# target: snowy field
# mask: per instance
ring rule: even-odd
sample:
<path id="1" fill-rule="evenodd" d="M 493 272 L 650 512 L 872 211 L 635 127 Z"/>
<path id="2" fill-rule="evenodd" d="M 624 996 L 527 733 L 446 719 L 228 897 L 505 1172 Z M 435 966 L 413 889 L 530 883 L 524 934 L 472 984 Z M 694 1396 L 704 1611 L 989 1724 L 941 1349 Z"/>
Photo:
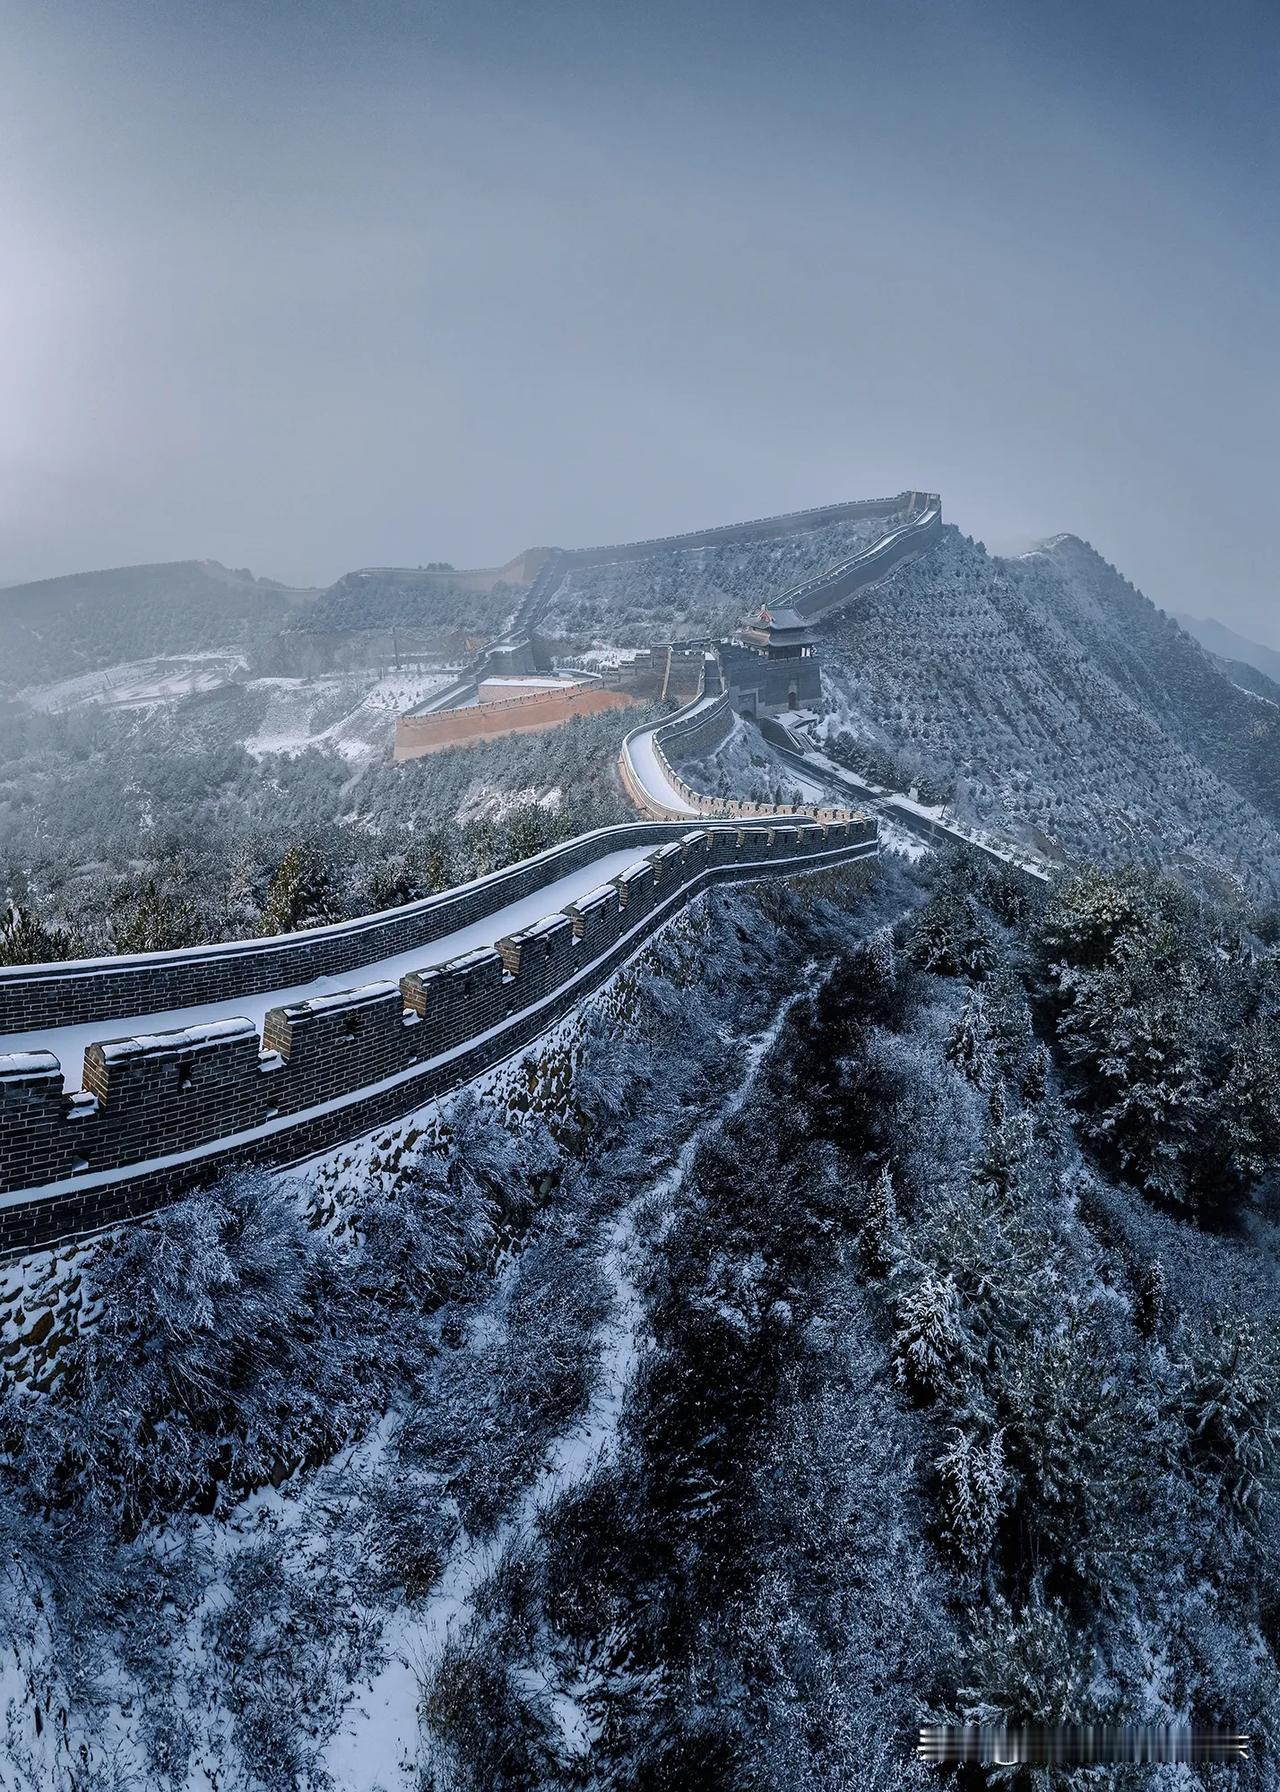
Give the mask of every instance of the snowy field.
<path id="1" fill-rule="evenodd" d="M 396 716 L 410 709 L 453 680 L 450 672 L 404 670 L 371 680 L 369 675 L 344 674 L 313 678 L 262 678 L 248 682 L 247 691 L 263 693 L 267 700 L 266 714 L 256 733 L 245 741 L 246 750 L 255 755 L 302 753 L 312 746 L 328 746 L 354 763 L 381 758 L 390 751 Z"/>
<path id="2" fill-rule="evenodd" d="M 117 709 L 146 708 L 176 702 L 195 693 L 215 690 L 233 681 L 246 664 L 240 654 L 212 651 L 123 663 L 42 686 L 33 686 L 20 693 L 20 698 L 41 713 L 57 713 L 91 703 Z"/>
<path id="3" fill-rule="evenodd" d="M 304 677 L 246 677 L 244 657 L 233 653 L 209 652 L 124 663 L 24 691 L 20 698 L 40 713 L 55 714 L 94 704 L 115 711 L 156 710 L 233 685 L 262 703 L 262 719 L 243 744 L 252 755 L 299 754 L 314 746 L 328 747 L 354 763 L 376 760 L 390 752 L 396 716 L 412 708 L 452 681 L 454 673 L 432 669 L 403 669 L 382 675 L 365 670 Z"/>

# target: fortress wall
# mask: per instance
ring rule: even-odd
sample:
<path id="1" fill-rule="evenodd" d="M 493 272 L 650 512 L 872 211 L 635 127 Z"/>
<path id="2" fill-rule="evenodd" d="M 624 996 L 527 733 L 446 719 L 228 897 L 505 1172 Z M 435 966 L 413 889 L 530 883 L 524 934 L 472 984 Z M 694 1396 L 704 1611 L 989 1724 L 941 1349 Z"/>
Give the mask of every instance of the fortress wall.
<path id="1" fill-rule="evenodd" d="M 686 757 L 701 757 L 713 751 L 725 742 L 733 731 L 735 719 L 727 693 L 716 702 L 694 716 L 684 720 L 677 719 L 659 730 L 661 748 L 668 763 L 673 764 Z"/>
<path id="2" fill-rule="evenodd" d="M 678 836 L 679 830 L 658 820 L 597 830 L 452 890 L 404 906 L 301 933 L 165 952 L 0 969 L 0 1032 L 16 1032 L 168 1011 L 301 985 L 321 976 L 342 976 L 383 959 L 421 948 L 536 892 L 555 879 L 582 868 L 604 853 L 633 845 L 640 851 Z"/>
<path id="3" fill-rule="evenodd" d="M 654 555 L 779 537 L 825 527 L 835 523 L 868 517 L 909 514 L 916 493 L 904 492 L 890 498 L 852 501 L 692 532 L 584 550 L 572 550 L 567 553 L 568 571 L 615 563 L 650 558 Z"/>
<path id="4" fill-rule="evenodd" d="M 941 503 L 931 494 L 912 494 L 923 503 L 901 528 L 892 532 L 844 564 L 792 588 L 778 599 L 778 607 L 793 608 L 806 619 L 813 620 L 837 608 L 860 590 L 883 579 L 897 566 L 919 554 L 942 534 Z"/>
<path id="5" fill-rule="evenodd" d="M 574 1007 L 682 904 L 712 881 L 818 869 L 877 852 L 876 823 L 849 810 L 790 808 L 809 822 L 757 825 L 779 812 L 769 805 L 714 801 L 691 790 L 670 767 L 662 742 L 677 756 L 719 745 L 733 723 L 725 704 L 664 726 L 653 743 L 671 781 L 694 810 L 754 821 L 739 828 L 688 828 L 686 815 L 656 810 L 622 756 L 622 779 L 652 821 L 594 833 L 441 896 L 305 934 L 169 953 L 0 970 L 0 1031 L 12 1032 L 199 1005 L 331 977 L 431 942 L 497 911 L 624 842 L 655 847 L 649 859 L 544 921 L 480 951 L 387 984 L 365 986 L 270 1011 L 261 1043 L 249 1022 L 232 1020 L 158 1036 L 98 1042 L 86 1053 L 85 1092 L 66 1096 L 57 1059 L 40 1049 L 0 1056 L 0 1192 L 0 1256 L 88 1232 L 152 1210 L 183 1190 L 243 1164 L 293 1162 L 357 1132 L 380 1126 L 508 1056 Z M 496 650 L 520 642 L 569 568 L 801 532 L 862 515 L 901 516 L 907 521 L 860 557 L 789 594 L 818 615 L 881 576 L 941 531 L 937 495 L 911 492 L 582 553 L 533 550 L 520 569 L 533 579 L 506 637 L 478 656 L 468 688 Z"/>
<path id="6" fill-rule="evenodd" d="M 472 708 L 402 715 L 396 718 L 393 758 L 399 763 L 453 746 L 470 744 L 521 732 L 534 732 L 561 725 L 574 717 L 628 706 L 636 700 L 628 693 L 588 682 L 559 691 L 547 690 L 499 701 L 484 701 Z"/>
<path id="7" fill-rule="evenodd" d="M 672 762 L 672 748 L 677 754 L 703 753 L 724 742 L 735 722 L 727 693 L 694 716 L 679 715 L 653 729 L 653 752 L 668 783 L 694 812 L 709 818 L 799 816 L 824 824 L 848 822 L 876 826 L 859 812 L 836 806 L 817 806 L 798 803 L 778 805 L 707 796 L 693 788 L 680 774 Z M 619 761 L 620 777 L 629 796 L 641 812 L 659 819 L 677 819 L 677 810 L 665 808 L 652 797 L 634 770 L 628 749 L 631 738 L 648 730 L 637 730 L 624 741 Z"/>
<path id="8" fill-rule="evenodd" d="M 566 911 L 572 926 L 574 938 L 587 956 L 594 956 L 612 947 L 625 930 L 626 925 L 616 884 L 611 883 L 599 886 L 575 903 L 569 905 Z"/>
<path id="9" fill-rule="evenodd" d="M 232 1020 L 164 1035 L 97 1043 L 88 1049 L 85 1095 L 65 1096 L 57 1059 L 40 1050 L 0 1058 L 0 1256 L 26 1250 L 143 1213 L 238 1164 L 291 1162 L 411 1110 L 520 1048 L 594 989 L 658 926 L 710 882 L 813 870 L 877 852 L 875 824 L 865 821 L 834 826 L 716 828 L 684 831 L 568 909 L 464 958 L 409 974 L 398 984 L 375 984 L 272 1010 L 260 1041 L 249 1022 Z"/>
<path id="10" fill-rule="evenodd" d="M 522 551 L 503 566 L 497 567 L 447 570 L 430 568 L 383 566 L 359 568 L 356 576 L 367 573 L 410 575 L 414 581 L 428 586 L 435 585 L 478 593 L 490 593 L 500 584 L 523 586 L 532 582 L 551 556 L 552 550 L 545 548 L 531 548 Z"/>
<path id="11" fill-rule="evenodd" d="M 507 638 L 515 641 L 533 628 L 565 576 L 575 570 L 650 558 L 658 554 L 771 539 L 825 527 L 835 523 L 870 517 L 911 519 L 930 506 L 939 506 L 938 495 L 906 490 L 892 497 L 850 501 L 664 537 L 587 549 L 555 550 L 548 553 L 517 611 Z"/>

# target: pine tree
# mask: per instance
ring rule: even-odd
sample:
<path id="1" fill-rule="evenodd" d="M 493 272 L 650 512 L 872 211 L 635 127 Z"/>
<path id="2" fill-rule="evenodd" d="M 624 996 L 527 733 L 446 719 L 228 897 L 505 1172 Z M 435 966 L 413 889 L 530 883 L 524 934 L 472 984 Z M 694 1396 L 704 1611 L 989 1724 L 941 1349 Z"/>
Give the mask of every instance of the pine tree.
<path id="1" fill-rule="evenodd" d="M 111 935 L 115 950 L 121 954 L 173 950 L 201 942 L 206 935 L 199 914 L 174 878 L 151 873 L 117 896 L 113 904 Z"/>
<path id="2" fill-rule="evenodd" d="M 1218 1481 L 1223 1498 L 1237 1521 L 1251 1526 L 1258 1518 L 1263 1492 L 1274 1483 L 1280 1462 L 1280 1347 L 1275 1336 L 1264 1332 L 1249 1318 L 1224 1322 L 1209 1340 L 1199 1360 L 1190 1362 L 1186 1405 L 1189 1448 L 1193 1462 Z"/>
<path id="3" fill-rule="evenodd" d="M 970 894 L 950 887 L 942 887 L 913 919 L 908 929 L 907 939 L 911 959 L 921 968 L 937 975 L 983 977 L 998 964 L 999 949 L 991 927 Z"/>
<path id="4" fill-rule="evenodd" d="M 1139 1286 L 1134 1312 L 1135 1324 L 1140 1335 L 1148 1339 L 1156 1338 L 1165 1317 L 1167 1301 L 1168 1280 L 1163 1264 L 1157 1259 L 1153 1259 L 1143 1273 Z"/>
<path id="5" fill-rule="evenodd" d="M 1077 1623 L 1069 1622 L 1057 1601 L 1047 1601 L 1038 1582 L 1024 1607 L 1015 1614 L 1004 1600 L 997 1597 L 975 1623 L 964 1687 L 959 1695 L 966 1722 L 1079 1722 L 1090 1716 L 1089 1691 L 1096 1676 L 1092 1649 Z"/>
<path id="6" fill-rule="evenodd" d="M 1031 1155 L 1034 1141 L 1032 1118 L 1025 1114 L 1009 1115 L 1003 1111 L 1003 1097 L 993 1104 L 993 1124 L 982 1155 L 974 1165 L 973 1178 L 976 1185 L 990 1190 L 1001 1197 L 1007 1197 L 1017 1185 L 1019 1175 Z"/>
<path id="7" fill-rule="evenodd" d="M 997 1430 L 984 1437 L 958 1427 L 950 1435 L 946 1448 L 935 1464 L 940 1480 L 942 1533 L 957 1555 L 969 1565 L 980 1566 L 990 1553 L 1005 1497 L 1006 1481 L 1002 1431 Z"/>
<path id="8" fill-rule="evenodd" d="M 893 1348 L 894 1375 L 899 1384 L 925 1399 L 938 1398 L 950 1390 L 969 1355 L 954 1278 L 916 1267 L 917 1276 L 900 1290 L 896 1303 Z"/>
<path id="9" fill-rule="evenodd" d="M 11 904 L 0 920 L 0 965 L 26 965 L 68 960 L 78 955 L 79 944 L 69 932 L 47 927 L 33 911 Z"/>
<path id="10" fill-rule="evenodd" d="M 262 913 L 261 932 L 268 936 L 292 932 L 327 924 L 339 917 L 328 867 L 319 851 L 312 846 L 300 845 L 287 849 L 269 885 Z"/>
<path id="11" fill-rule="evenodd" d="M 955 1065 L 969 1081 L 979 1087 L 985 1087 L 991 1073 L 991 1054 L 985 995 L 981 985 L 973 985 L 969 989 L 965 1003 L 952 1031 L 945 1052 L 948 1061 Z"/>
<path id="12" fill-rule="evenodd" d="M 881 1169 L 869 1193 L 862 1227 L 859 1236 L 861 1257 L 868 1274 L 879 1277 L 888 1273 L 894 1258 L 898 1231 L 898 1220 L 894 1185 L 890 1169 L 886 1164 Z"/>
<path id="13" fill-rule="evenodd" d="M 1280 1025 L 1274 1016 L 1252 1022 L 1236 1044 L 1221 1099 L 1217 1104 L 1223 1169 L 1247 1191 L 1276 1169 L 1280 1159 Z"/>
<path id="14" fill-rule="evenodd" d="M 1043 1049 L 1036 1049 L 1030 1059 L 1021 1082 L 1021 1093 L 1025 1101 L 1030 1105 L 1037 1105 L 1044 1100 L 1047 1089 L 1047 1068 L 1046 1059 Z"/>

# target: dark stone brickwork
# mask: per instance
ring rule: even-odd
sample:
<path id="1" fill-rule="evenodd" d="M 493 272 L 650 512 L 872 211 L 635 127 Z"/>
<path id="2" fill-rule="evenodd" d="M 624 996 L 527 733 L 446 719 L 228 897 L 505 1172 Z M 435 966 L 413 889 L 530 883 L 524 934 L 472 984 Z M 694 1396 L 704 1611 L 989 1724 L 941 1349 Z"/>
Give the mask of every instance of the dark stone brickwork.
<path id="1" fill-rule="evenodd" d="M 611 851 L 654 846 L 679 834 L 678 823 L 641 822 L 608 828 L 579 837 L 484 879 L 403 907 L 298 934 L 172 952 L 0 970 L 0 1033 L 13 1033 L 203 1005 L 305 984 L 318 977 L 344 975 L 385 958 L 426 946 L 527 896 Z"/>
<path id="2" fill-rule="evenodd" d="M 260 1043 L 248 1022 L 222 1021 L 172 1034 L 89 1047 L 83 1095 L 66 1096 L 56 1059 L 37 1050 L 0 1062 L 0 1190 L 32 1192 L 0 1208 L 0 1256 L 12 1255 L 154 1210 L 181 1192 L 246 1163 L 289 1163 L 400 1116 L 520 1049 L 602 983 L 654 930 L 710 882 L 793 874 L 877 853 L 875 822 L 660 829 L 661 848 L 558 914 L 459 959 L 406 976 L 271 1010 Z M 156 1161 L 202 1149 L 203 1155 L 169 1164 Z M 106 1181 L 95 1179 L 135 1164 L 136 1172 Z M 72 1185 L 54 1194 L 38 1191 L 52 1182 Z M 608 838 L 592 852 L 613 850 Z"/>

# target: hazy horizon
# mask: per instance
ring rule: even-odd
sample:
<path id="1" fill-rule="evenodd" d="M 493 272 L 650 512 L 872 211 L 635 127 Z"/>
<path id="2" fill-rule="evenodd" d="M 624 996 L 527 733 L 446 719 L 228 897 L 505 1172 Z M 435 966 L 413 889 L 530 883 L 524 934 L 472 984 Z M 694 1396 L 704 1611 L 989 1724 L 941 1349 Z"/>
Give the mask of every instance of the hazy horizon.
<path id="1" fill-rule="evenodd" d="M 647 6 L 643 13 L 560 0 L 545 7 L 297 4 L 270 9 L 70 1 L 54 15 L 23 0 L 0 0 L 9 54 L 0 78 L 6 280 L 0 299 L 0 584 L 146 561 L 210 557 L 294 584 L 325 584 L 361 563 L 498 564 L 528 545 L 601 543 L 916 486 L 940 489 L 947 518 L 1002 552 L 1063 530 L 1085 536 L 1155 601 L 1280 645 L 1269 537 L 1280 355 L 1273 330 L 1280 18 L 1262 5 L 1015 6 L 967 0 L 813 8 Z"/>

